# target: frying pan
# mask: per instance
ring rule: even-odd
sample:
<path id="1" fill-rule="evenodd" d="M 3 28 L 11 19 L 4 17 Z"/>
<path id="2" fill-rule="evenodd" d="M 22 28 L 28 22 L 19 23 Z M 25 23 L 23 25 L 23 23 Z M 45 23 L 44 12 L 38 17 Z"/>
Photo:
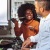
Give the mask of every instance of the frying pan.
<path id="1" fill-rule="evenodd" d="M 12 40 L 2 39 L 0 41 L 0 47 L 12 47 L 10 46 L 14 43 L 13 42 Z"/>
<path id="2" fill-rule="evenodd" d="M 10 38 L 11 39 L 7 38 L 9 39 L 5 38 L 0 39 L 0 47 L 4 47 L 9 48 L 7 47 L 12 47 L 12 44 L 13 46 L 16 42 L 18 45 L 22 45 L 22 40 L 18 37 L 12 39 Z"/>

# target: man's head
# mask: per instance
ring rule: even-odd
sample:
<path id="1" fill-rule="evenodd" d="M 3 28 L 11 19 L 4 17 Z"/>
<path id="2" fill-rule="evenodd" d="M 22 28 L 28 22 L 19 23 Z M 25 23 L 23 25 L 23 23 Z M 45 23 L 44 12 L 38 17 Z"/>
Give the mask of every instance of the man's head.
<path id="1" fill-rule="evenodd" d="M 35 0 L 35 7 L 37 14 L 40 14 L 41 16 L 45 16 L 45 13 L 47 15 L 50 10 L 50 0 Z"/>

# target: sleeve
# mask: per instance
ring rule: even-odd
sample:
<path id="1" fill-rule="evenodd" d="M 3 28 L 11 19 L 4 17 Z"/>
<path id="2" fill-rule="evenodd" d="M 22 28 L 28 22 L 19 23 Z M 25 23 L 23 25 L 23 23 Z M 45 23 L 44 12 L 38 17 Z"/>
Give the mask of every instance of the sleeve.
<path id="1" fill-rule="evenodd" d="M 19 23 L 15 22 L 15 27 L 14 28 L 15 34 L 16 36 L 20 36 L 22 33 L 22 23 L 20 28 L 19 29 L 18 24 Z"/>
<path id="2" fill-rule="evenodd" d="M 33 36 L 30 37 L 31 42 L 38 42 L 39 36 L 39 32 L 37 35 Z"/>

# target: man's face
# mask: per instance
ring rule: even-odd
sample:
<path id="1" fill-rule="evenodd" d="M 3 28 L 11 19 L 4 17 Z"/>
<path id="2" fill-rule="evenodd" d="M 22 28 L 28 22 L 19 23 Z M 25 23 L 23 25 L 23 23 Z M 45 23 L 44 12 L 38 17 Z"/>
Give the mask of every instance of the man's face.
<path id="1" fill-rule="evenodd" d="M 37 14 L 40 15 L 40 7 L 37 0 L 36 2 L 35 0 L 35 9 Z"/>

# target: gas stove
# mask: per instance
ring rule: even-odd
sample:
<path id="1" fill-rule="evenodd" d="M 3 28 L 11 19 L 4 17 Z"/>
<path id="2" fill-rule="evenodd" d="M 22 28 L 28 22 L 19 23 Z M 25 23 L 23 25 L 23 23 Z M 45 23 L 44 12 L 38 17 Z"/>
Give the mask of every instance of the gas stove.
<path id="1" fill-rule="evenodd" d="M 16 50 L 20 50 L 22 45 L 22 40 L 18 37 L 14 38 L 0 38 L 1 39 L 5 39 L 13 41 L 12 42 L 12 43 L 5 45 L 0 45 L 0 48 L 4 48 L 2 49 L 5 50 L 10 49 L 10 48 L 14 50 L 15 49 Z"/>

